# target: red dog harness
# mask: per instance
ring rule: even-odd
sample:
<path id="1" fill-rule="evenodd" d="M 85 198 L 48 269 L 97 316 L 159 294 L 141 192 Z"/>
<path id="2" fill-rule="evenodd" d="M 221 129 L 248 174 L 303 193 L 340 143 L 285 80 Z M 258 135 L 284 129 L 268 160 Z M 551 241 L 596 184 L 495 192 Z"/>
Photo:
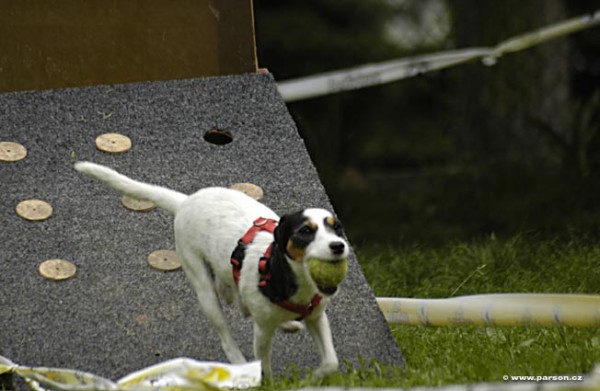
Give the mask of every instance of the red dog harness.
<path id="1" fill-rule="evenodd" d="M 242 266 L 243 259 L 245 255 L 245 250 L 249 244 L 253 242 L 257 234 L 262 231 L 273 233 L 277 225 L 277 221 L 272 219 L 262 218 L 258 218 L 253 222 L 253 226 L 246 232 L 238 242 L 238 244 L 231 256 L 232 272 L 235 283 L 239 285 L 240 274 Z M 311 315 L 313 311 L 319 304 L 323 298 L 320 294 L 315 294 L 309 304 L 305 305 L 294 303 L 288 300 L 276 301 L 270 300 L 275 304 L 291 312 L 301 315 L 297 320 L 301 320 Z M 271 257 L 272 248 L 274 243 L 271 243 L 259 261 L 258 267 L 260 276 L 259 285 L 261 287 L 267 286 L 271 276 L 268 270 L 268 262 Z"/>

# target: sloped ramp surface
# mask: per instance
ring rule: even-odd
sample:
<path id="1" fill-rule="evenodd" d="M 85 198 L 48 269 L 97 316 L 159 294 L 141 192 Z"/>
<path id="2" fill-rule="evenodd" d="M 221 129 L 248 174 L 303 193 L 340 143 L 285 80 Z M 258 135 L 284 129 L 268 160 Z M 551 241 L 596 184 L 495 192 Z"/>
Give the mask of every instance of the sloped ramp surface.
<path id="1" fill-rule="evenodd" d="M 76 368 L 114 379 L 135 370 L 171 358 L 184 356 L 205 360 L 225 360 L 216 333 L 201 314 L 194 293 L 182 271 L 162 272 L 147 266 L 147 254 L 159 249 L 174 249 L 172 217 L 163 211 L 134 212 L 122 206 L 119 195 L 98 182 L 77 173 L 72 167 L 76 160 L 89 160 L 115 168 L 133 178 L 190 193 L 207 186 L 227 186 L 248 181 L 264 189 L 263 202 L 281 214 L 310 206 L 332 208 L 304 145 L 270 75 L 245 75 L 239 76 L 7 94 L 0 95 L 0 140 L 21 143 L 28 151 L 25 159 L 13 162 L 0 162 L 0 354 L 22 365 Z M 402 357 L 354 257 L 350 258 L 350 273 L 343 285 L 343 290 L 328 309 L 335 345 L 341 361 L 374 360 L 400 366 Z M 291 335 L 278 333 L 273 346 L 274 371 L 282 374 L 292 365 L 306 369 L 318 366 L 319 354 L 306 332 Z M 57 258 L 70 261 L 78 268 L 74 277 L 59 282 L 43 278 L 37 269 L 42 261 Z M 236 338 L 247 358 L 252 356 L 252 323 L 232 308 L 226 310 Z M 52 216 L 43 221 L 27 221 L 15 213 L 15 206 L 26 199 L 41 199 L 53 206 Z M 132 143 L 130 150 L 119 154 L 102 152 L 94 145 L 97 135 L 113 132 L 128 136 Z M 233 141 L 220 145 L 205 141 L 205 135 L 212 128 L 227 132 L 215 141 Z"/>

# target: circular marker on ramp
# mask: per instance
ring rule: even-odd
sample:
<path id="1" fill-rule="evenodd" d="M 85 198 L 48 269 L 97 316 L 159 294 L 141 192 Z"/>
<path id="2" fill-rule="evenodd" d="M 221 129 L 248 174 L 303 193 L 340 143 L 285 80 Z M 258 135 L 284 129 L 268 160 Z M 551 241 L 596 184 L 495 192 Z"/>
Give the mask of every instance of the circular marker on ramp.
<path id="1" fill-rule="evenodd" d="M 44 261 L 40 264 L 38 269 L 40 274 L 45 278 L 52 280 L 59 281 L 68 279 L 72 277 L 76 274 L 76 266 L 72 263 L 66 260 L 60 259 L 53 259 Z"/>
<path id="2" fill-rule="evenodd" d="M 240 191 L 254 199 L 258 201 L 262 199 L 264 195 L 262 188 L 254 184 L 250 183 L 236 183 L 232 185 L 231 184 L 230 189 L 231 189 Z"/>
<path id="3" fill-rule="evenodd" d="M 156 204 L 150 201 L 141 200 L 125 195 L 121 196 L 121 202 L 123 206 L 130 210 L 138 212 L 148 212 L 156 208 Z"/>
<path id="4" fill-rule="evenodd" d="M 104 152 L 116 154 L 120 153 L 124 153 L 131 149 L 132 145 L 131 139 L 128 137 L 118 133 L 106 133 L 101 135 L 96 138 L 96 146 L 99 150 Z"/>
<path id="5" fill-rule="evenodd" d="M 25 158 L 27 154 L 27 151 L 25 147 L 19 143 L 13 142 L 3 141 L 5 142 L 0 142 L 0 161 L 8 162 L 12 162 L 21 160 Z"/>
<path id="6" fill-rule="evenodd" d="M 25 200 L 19 203 L 16 207 L 16 213 L 21 217 L 27 220 L 32 221 L 42 221 L 47 219 L 53 214 L 53 209 L 51 205 L 44 201 L 36 199 L 31 199 L 29 200 Z"/>
<path id="7" fill-rule="evenodd" d="M 172 250 L 156 250 L 148 255 L 147 261 L 152 268 L 162 271 L 173 271 L 178 269 L 181 267 L 181 263 L 178 258 L 176 252 Z"/>

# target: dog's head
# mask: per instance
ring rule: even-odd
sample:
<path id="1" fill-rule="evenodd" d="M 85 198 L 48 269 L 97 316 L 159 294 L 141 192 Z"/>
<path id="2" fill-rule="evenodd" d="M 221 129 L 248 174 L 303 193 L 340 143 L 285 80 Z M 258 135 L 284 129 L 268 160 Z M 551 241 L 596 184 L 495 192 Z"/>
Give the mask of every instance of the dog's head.
<path id="1" fill-rule="evenodd" d="M 282 216 L 274 233 L 275 241 L 278 247 L 291 259 L 297 262 L 302 262 L 308 259 L 313 258 L 332 261 L 346 258 L 349 253 L 349 247 L 343 236 L 343 228 L 339 220 L 325 209 L 306 209 L 302 211 Z"/>

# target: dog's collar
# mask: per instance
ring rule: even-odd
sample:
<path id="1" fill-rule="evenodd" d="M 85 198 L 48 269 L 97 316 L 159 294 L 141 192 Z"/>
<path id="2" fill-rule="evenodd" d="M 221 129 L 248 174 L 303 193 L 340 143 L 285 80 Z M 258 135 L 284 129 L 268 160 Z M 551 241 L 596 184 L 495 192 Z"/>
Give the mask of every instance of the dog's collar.
<path id="1" fill-rule="evenodd" d="M 309 303 L 305 305 L 296 303 L 289 300 L 276 300 L 265 292 L 264 288 L 268 288 L 267 287 L 271 278 L 270 267 L 271 254 L 274 243 L 271 243 L 259 261 L 259 265 L 258 265 L 260 277 L 259 286 L 264 294 L 275 304 L 291 312 L 298 314 L 299 316 L 296 320 L 300 321 L 311 315 L 313 311 L 319 304 L 323 298 L 321 295 L 317 294 L 314 295 Z"/>
<path id="2" fill-rule="evenodd" d="M 298 314 L 300 316 L 295 320 L 301 320 L 311 315 L 313 311 L 319 304 L 323 298 L 320 294 L 315 294 L 308 305 L 295 303 L 289 300 L 279 300 L 265 293 L 265 288 L 268 287 L 271 276 L 269 264 L 271 259 L 272 251 L 274 245 L 274 241 L 268 247 L 259 261 L 258 267 L 260 276 L 259 285 L 261 292 L 267 296 L 271 302 L 291 312 Z M 254 221 L 252 226 L 239 241 L 231 256 L 233 278 L 236 284 L 239 285 L 240 274 L 245 253 L 246 247 L 253 242 L 257 234 L 262 231 L 273 233 L 277 225 L 277 221 L 272 219 L 263 218 L 259 218 Z"/>
<path id="3" fill-rule="evenodd" d="M 300 321 L 311 315 L 314 310 L 320 303 L 323 298 L 324 297 L 316 293 L 312 298 L 310 303 L 306 305 L 298 304 L 288 300 L 277 302 L 275 304 L 289 311 L 301 315 L 295 320 Z"/>

